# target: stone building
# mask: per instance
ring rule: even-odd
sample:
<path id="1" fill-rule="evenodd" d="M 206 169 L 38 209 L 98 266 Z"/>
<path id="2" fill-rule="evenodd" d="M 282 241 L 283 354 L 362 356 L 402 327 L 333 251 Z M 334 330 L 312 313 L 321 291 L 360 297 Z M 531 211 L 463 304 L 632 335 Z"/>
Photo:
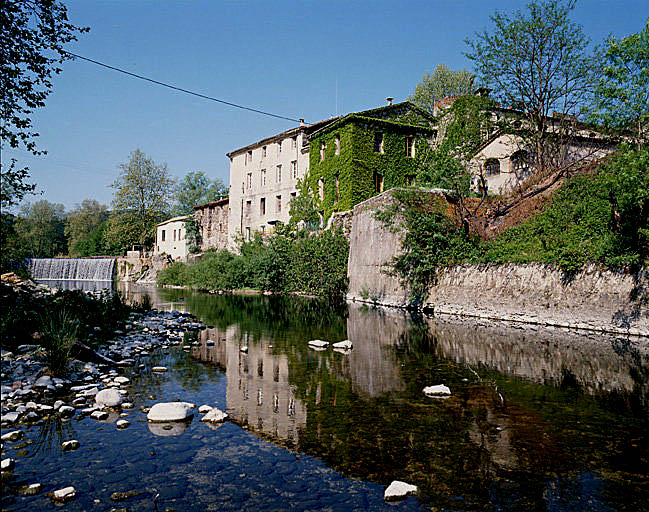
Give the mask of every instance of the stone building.
<path id="1" fill-rule="evenodd" d="M 203 252 L 209 249 L 221 250 L 229 247 L 228 242 L 229 202 L 228 197 L 217 201 L 207 203 L 193 207 L 196 221 L 200 237 L 200 251 Z"/>
<path id="2" fill-rule="evenodd" d="M 307 174 L 309 163 L 309 149 L 308 134 L 330 123 L 335 119 L 329 119 L 313 124 L 304 124 L 235 150 L 227 154 L 230 161 L 230 178 L 228 235 L 232 244 L 241 237 L 248 241 L 257 231 L 263 234 L 272 232 L 277 222 L 287 223 L 289 219 L 289 201 L 298 195 L 297 183 Z"/>
<path id="3" fill-rule="evenodd" d="M 174 261 L 185 261 L 188 254 L 188 247 L 186 241 L 186 233 L 185 222 L 190 216 L 180 216 L 166 220 L 156 225 L 156 239 L 154 249 L 154 254 L 158 255 L 165 254 L 169 255 Z"/>

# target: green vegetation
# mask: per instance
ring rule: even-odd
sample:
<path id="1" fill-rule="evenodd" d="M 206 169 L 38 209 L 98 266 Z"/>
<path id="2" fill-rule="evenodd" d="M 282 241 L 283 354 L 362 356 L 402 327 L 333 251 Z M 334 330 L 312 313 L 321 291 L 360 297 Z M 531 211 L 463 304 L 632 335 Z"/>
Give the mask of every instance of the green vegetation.
<path id="1" fill-rule="evenodd" d="M 434 115 L 434 107 L 436 102 L 450 96 L 461 96 L 473 93 L 473 85 L 474 75 L 465 69 L 458 71 L 452 70 L 443 64 L 439 64 L 434 70 L 432 74 L 427 72 L 423 75 L 422 80 L 416 87 L 414 93 L 407 99 L 416 105 Z"/>
<path id="2" fill-rule="evenodd" d="M 333 301 L 341 299 L 347 288 L 347 262 L 349 243 L 339 231 L 326 231 L 316 234 L 310 234 L 305 231 L 296 232 L 279 228 L 274 236 L 268 237 L 257 236 L 249 242 L 243 243 L 239 255 L 225 251 L 207 251 L 199 261 L 193 264 L 176 263 L 159 273 L 158 284 L 183 285 L 199 289 L 222 290 L 231 290 L 248 288 L 279 293 L 288 292 L 299 292 L 326 297 Z"/>
<path id="3" fill-rule="evenodd" d="M 104 255 L 108 253 L 105 243 L 104 234 L 106 229 L 108 217 L 108 211 L 106 206 L 101 204 L 95 200 L 86 199 L 67 215 L 65 230 L 65 234 L 68 238 L 69 254 L 72 256 L 89 256 Z"/>
<path id="4" fill-rule="evenodd" d="M 53 375 L 60 376 L 66 373 L 69 358 L 73 343 L 76 338 L 79 327 L 79 321 L 71 316 L 65 309 L 57 311 L 50 312 L 41 320 L 41 335 L 40 342 L 45 350 L 45 354 L 49 370 Z"/>

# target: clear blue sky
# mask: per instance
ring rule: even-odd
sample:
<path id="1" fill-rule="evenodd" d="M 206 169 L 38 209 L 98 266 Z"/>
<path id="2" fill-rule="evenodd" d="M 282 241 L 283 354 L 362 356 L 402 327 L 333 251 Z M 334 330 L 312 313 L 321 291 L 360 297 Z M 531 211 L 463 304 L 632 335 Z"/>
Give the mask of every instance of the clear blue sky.
<path id="1" fill-rule="evenodd" d="M 401 101 L 411 93 L 423 74 L 441 62 L 457 70 L 471 65 L 463 55 L 464 39 L 489 26 L 489 17 L 495 9 L 510 11 L 524 6 L 524 2 L 443 0 L 415 1 L 328 2 L 174 1 L 170 0 L 110 1 L 75 0 L 66 2 L 72 23 L 92 27 L 69 51 L 197 92 L 292 117 L 315 121 L 336 114 L 336 80 L 338 84 L 338 113 L 344 113 L 384 105 L 386 95 Z M 40 135 L 39 145 L 50 153 L 39 159 L 19 151 L 3 150 L 3 162 L 13 155 L 30 166 L 33 178 L 44 195 L 30 197 L 64 204 L 69 209 L 87 197 L 109 204 L 112 196 L 110 185 L 118 174 L 117 165 L 127 161 L 130 151 L 139 148 L 158 162 L 167 162 L 171 174 L 181 178 L 188 170 L 201 170 L 228 183 L 229 161 L 224 153 L 293 126 L 290 122 L 270 118 L 178 93 L 79 60 L 66 63 L 45 106 L 33 118 Z M 581 0 L 573 13 L 573 19 L 583 25 L 585 33 L 598 44 L 610 33 L 618 37 L 642 30 L 649 11 L 646 0 Z"/>

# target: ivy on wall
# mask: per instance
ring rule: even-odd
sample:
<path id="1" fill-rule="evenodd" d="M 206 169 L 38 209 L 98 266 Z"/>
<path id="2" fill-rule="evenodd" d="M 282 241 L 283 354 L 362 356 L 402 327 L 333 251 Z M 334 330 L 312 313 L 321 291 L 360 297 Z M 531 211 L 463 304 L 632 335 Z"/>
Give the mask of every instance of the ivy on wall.
<path id="1" fill-rule="evenodd" d="M 326 220 L 333 212 L 350 210 L 353 206 L 376 195 L 374 176 L 375 172 L 383 178 L 383 190 L 409 185 L 418 172 L 418 159 L 406 155 L 406 136 L 413 136 L 415 141 L 415 155 L 430 148 L 427 138 L 433 135 L 434 131 L 430 126 L 430 122 L 419 117 L 408 111 L 410 123 L 375 118 L 359 115 L 351 115 L 310 138 L 310 172 L 304 184 L 308 192 L 318 199 L 320 209 Z M 383 133 L 383 152 L 374 152 L 375 132 Z M 319 200 L 320 180 L 324 181 L 324 200 Z M 336 155 L 336 137 L 340 137 L 340 153 Z M 325 143 L 325 155 L 321 162 L 321 144 Z M 336 202 L 336 178 L 338 182 L 338 199 Z M 418 120 L 420 124 L 412 124 Z"/>

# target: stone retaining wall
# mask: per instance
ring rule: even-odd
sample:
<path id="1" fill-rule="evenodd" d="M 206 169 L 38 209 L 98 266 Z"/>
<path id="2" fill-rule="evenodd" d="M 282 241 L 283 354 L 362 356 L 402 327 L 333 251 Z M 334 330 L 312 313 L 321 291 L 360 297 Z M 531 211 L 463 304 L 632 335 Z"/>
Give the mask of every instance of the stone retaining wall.
<path id="1" fill-rule="evenodd" d="M 614 332 L 636 335 L 649 336 L 649 274 L 646 269 L 635 273 L 606 270 L 593 265 L 569 276 L 555 265 L 541 264 L 484 264 L 454 266 L 441 271 L 436 285 L 431 287 L 424 308 L 431 308 L 437 313 L 507 320 L 539 324 Z M 410 295 L 398 279 L 387 274 L 389 263 L 400 250 L 403 233 L 389 230 L 373 217 L 375 209 L 393 200 L 388 191 L 356 206 L 353 215 L 348 266 L 349 286 L 348 299 L 400 307 L 409 307 Z"/>

